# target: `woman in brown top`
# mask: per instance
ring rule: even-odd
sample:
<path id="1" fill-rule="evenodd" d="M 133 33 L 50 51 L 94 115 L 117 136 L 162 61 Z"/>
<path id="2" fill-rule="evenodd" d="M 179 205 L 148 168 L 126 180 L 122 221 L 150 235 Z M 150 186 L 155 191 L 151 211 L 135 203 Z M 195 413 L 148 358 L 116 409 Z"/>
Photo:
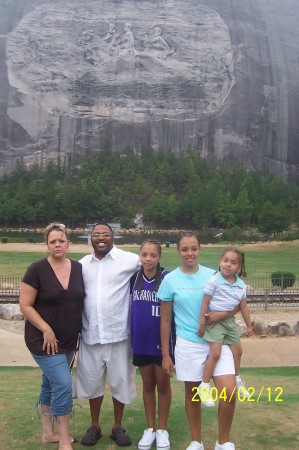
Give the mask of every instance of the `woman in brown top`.
<path id="1" fill-rule="evenodd" d="M 69 418 L 72 408 L 72 385 L 69 367 L 76 347 L 78 336 L 81 330 L 84 294 L 81 263 L 65 258 L 69 247 L 68 237 L 64 224 L 52 223 L 46 229 L 45 236 L 50 256 L 32 264 L 27 270 L 20 287 L 20 308 L 26 318 L 25 331 L 25 342 L 33 357 L 42 370 L 42 382 L 39 400 L 42 410 L 42 443 L 59 442 L 59 450 L 71 450 L 73 440 L 69 435 Z M 53 418 L 56 418 L 57 434 L 53 428 Z"/>

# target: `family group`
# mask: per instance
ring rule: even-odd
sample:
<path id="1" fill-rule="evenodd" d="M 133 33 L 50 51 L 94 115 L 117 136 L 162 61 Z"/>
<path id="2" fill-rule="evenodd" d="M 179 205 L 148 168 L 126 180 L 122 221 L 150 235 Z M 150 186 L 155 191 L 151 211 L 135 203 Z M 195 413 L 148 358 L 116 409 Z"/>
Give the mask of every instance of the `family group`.
<path id="1" fill-rule="evenodd" d="M 204 450 L 201 433 L 201 403 L 209 407 L 214 407 L 210 381 L 212 377 L 218 393 L 225 389 L 229 402 L 220 397 L 218 409 L 218 434 L 214 450 L 235 450 L 235 445 L 229 441 L 236 400 L 236 387 L 243 390 L 244 396 L 248 394 L 239 374 L 241 355 L 240 336 L 234 317 L 240 310 L 247 326 L 247 336 L 252 334 L 251 322 L 246 300 L 246 287 L 240 276 L 245 275 L 244 255 L 237 249 L 231 247 L 224 250 L 220 258 L 218 271 L 199 265 L 200 239 L 195 232 L 182 232 L 177 238 L 177 249 L 180 259 L 180 266 L 170 272 L 161 267 L 161 244 L 155 240 L 146 240 L 141 245 L 139 255 L 117 248 L 114 243 L 113 229 L 106 223 L 97 223 L 91 231 L 92 254 L 83 257 L 79 262 L 68 258 L 69 239 L 66 226 L 55 222 L 46 227 L 45 238 L 49 253 L 47 257 L 32 264 L 27 270 L 20 287 L 20 307 L 25 317 L 25 342 L 34 359 L 43 372 L 39 399 L 42 415 L 42 443 L 58 443 L 59 450 L 72 450 L 76 439 L 69 434 L 69 421 L 73 406 L 70 366 L 80 337 L 77 365 L 77 396 L 89 400 L 91 424 L 80 441 L 82 445 L 93 446 L 103 437 L 100 420 L 106 382 L 108 378 L 113 403 L 114 417 L 110 437 L 119 446 L 130 446 L 132 441 L 122 424 L 124 409 L 136 396 L 135 373 L 138 366 L 142 380 L 146 427 L 141 438 L 136 444 L 139 450 L 149 450 L 155 445 L 157 450 L 170 450 L 170 437 L 167 427 L 171 404 L 171 378 L 175 371 L 177 379 L 185 383 L 185 410 L 192 440 L 186 450 Z M 194 390 L 198 391 L 198 398 L 194 401 Z"/>

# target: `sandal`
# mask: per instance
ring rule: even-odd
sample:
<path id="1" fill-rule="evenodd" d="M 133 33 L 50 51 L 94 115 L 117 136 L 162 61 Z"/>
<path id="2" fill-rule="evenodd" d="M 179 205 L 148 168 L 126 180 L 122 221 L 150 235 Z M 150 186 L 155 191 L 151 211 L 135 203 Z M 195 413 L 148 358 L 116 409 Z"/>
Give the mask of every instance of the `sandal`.
<path id="1" fill-rule="evenodd" d="M 120 426 L 113 428 L 111 433 L 110 438 L 115 441 L 118 446 L 128 446 L 132 444 L 132 442 L 130 438 L 125 434 L 125 430 Z"/>
<path id="2" fill-rule="evenodd" d="M 81 440 L 81 444 L 87 446 L 91 446 L 96 445 L 98 440 L 103 436 L 101 432 L 101 429 L 99 429 L 95 426 L 91 426 Z"/>

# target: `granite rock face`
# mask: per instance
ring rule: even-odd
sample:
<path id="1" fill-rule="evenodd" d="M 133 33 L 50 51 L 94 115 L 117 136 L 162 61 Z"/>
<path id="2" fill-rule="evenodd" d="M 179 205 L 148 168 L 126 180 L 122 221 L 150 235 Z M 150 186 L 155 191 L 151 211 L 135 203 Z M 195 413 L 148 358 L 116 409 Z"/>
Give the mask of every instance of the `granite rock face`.
<path id="1" fill-rule="evenodd" d="M 121 152 L 128 145 L 137 150 L 143 146 L 165 151 L 177 151 L 192 147 L 208 160 L 235 164 L 243 163 L 250 169 L 260 169 L 264 174 L 278 173 L 287 181 L 298 183 L 299 143 L 299 128 L 297 122 L 299 110 L 299 33 L 297 24 L 299 19 L 299 4 L 297 0 L 273 1 L 255 0 L 67 0 L 62 2 L 58 0 L 0 0 L 0 173 L 13 167 L 16 159 L 22 157 L 29 164 L 37 160 L 42 165 L 50 159 L 80 163 L 81 157 L 107 148 Z"/>

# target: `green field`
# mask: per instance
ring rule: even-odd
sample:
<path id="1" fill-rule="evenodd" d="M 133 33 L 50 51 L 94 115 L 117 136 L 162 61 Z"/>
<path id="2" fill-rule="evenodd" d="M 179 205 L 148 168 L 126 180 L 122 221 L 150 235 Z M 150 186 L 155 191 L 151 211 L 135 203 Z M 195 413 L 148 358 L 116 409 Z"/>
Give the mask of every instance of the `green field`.
<path id="1" fill-rule="evenodd" d="M 286 367 L 282 368 L 250 369 L 242 369 L 242 376 L 248 385 L 256 390 L 250 402 L 242 402 L 238 401 L 232 430 L 231 439 L 235 444 L 237 450 L 295 450 L 299 448 L 298 420 L 299 412 L 299 388 L 298 367 Z M 59 448 L 53 444 L 41 445 L 40 440 L 41 422 L 37 415 L 35 408 L 39 390 L 40 376 L 40 370 L 36 368 L 16 368 L 0 367 L 0 404 L 1 450 L 49 450 Z M 171 450 L 184 450 L 189 444 L 191 440 L 184 411 L 184 385 L 172 378 L 172 404 L 168 426 L 171 443 Z M 132 449 L 136 448 L 139 440 L 146 425 L 141 392 L 141 379 L 137 373 L 137 386 L 138 396 L 131 405 L 126 408 L 123 423 L 133 441 Z M 217 408 L 202 408 L 203 442 L 206 450 L 214 450 L 217 431 Z M 109 438 L 112 422 L 112 408 L 110 396 L 108 390 L 104 400 L 101 421 L 101 425 L 104 436 L 94 448 L 105 450 L 114 450 L 118 448 Z M 80 439 L 89 425 L 89 410 L 87 401 L 78 401 L 82 405 L 75 408 L 75 416 L 71 431 L 72 435 Z M 82 450 L 86 448 L 79 443 L 74 445 L 74 449 Z M 264 387 L 262 394 L 258 400 L 262 387 Z"/>
<path id="2" fill-rule="evenodd" d="M 278 270 L 289 271 L 295 274 L 298 284 L 299 274 L 299 243 L 283 243 L 281 244 L 264 245 L 258 246 L 252 245 L 240 246 L 239 248 L 245 252 L 246 262 L 246 270 L 249 276 L 268 277 L 273 272 Z M 46 253 L 12 252 L 0 251 L 0 276 L 13 275 L 22 275 L 28 266 L 30 264 L 46 255 Z M 217 269 L 221 253 L 224 248 L 212 245 L 201 248 L 200 264 Z M 163 248 L 162 257 L 162 264 L 167 270 L 172 270 L 180 264 L 180 260 L 175 244 L 169 248 Z M 139 247 L 126 247 L 123 249 L 137 253 L 139 253 Z M 76 259 L 80 259 L 84 254 L 70 253 L 70 257 Z"/>

